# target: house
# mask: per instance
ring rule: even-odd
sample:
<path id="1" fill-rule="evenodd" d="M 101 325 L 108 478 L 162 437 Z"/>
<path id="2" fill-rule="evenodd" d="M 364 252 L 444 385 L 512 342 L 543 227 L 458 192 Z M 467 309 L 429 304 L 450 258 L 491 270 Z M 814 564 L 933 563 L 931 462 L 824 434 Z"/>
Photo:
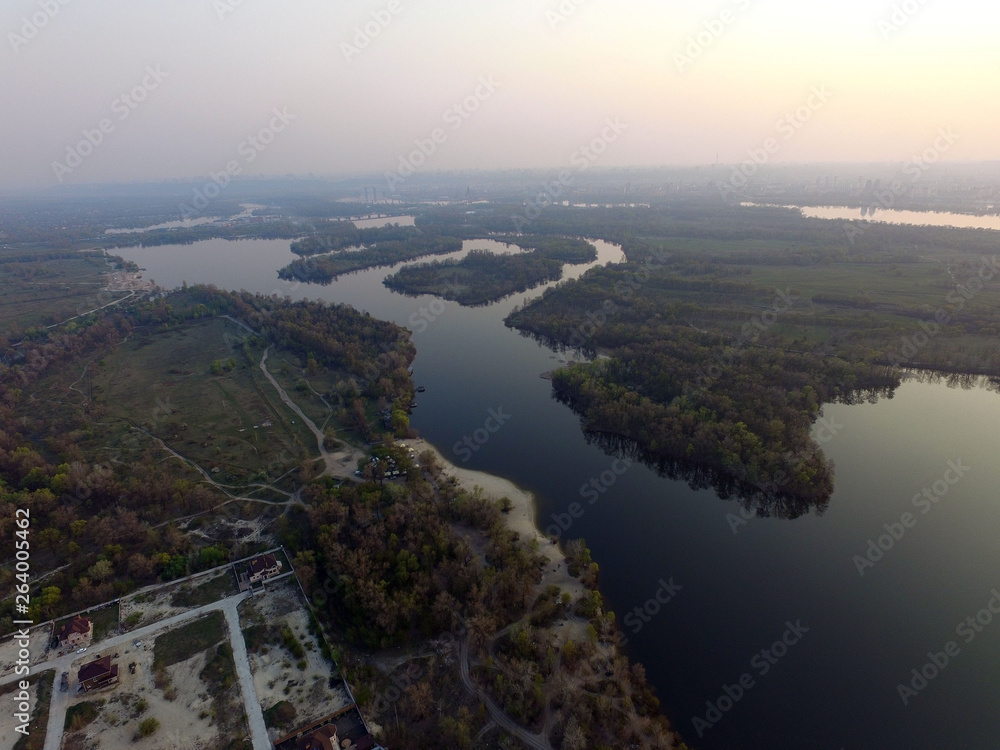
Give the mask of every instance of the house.
<path id="1" fill-rule="evenodd" d="M 277 575 L 281 569 L 281 564 L 276 558 L 274 554 L 265 554 L 251 560 L 249 567 L 249 583 L 255 583 Z"/>
<path id="2" fill-rule="evenodd" d="M 118 665 L 111 663 L 112 656 L 104 656 L 84 665 L 79 669 L 78 679 L 82 688 L 85 692 L 106 687 L 119 682 Z"/>
<path id="3" fill-rule="evenodd" d="M 91 642 L 93 635 L 93 624 L 90 619 L 80 616 L 75 616 L 65 624 L 57 633 L 56 637 L 61 648 L 73 647 L 73 648 L 87 645 Z"/>
<path id="4" fill-rule="evenodd" d="M 301 737 L 297 741 L 297 747 L 301 750 L 340 750 L 337 731 L 335 726 L 330 723 L 312 732 Z"/>

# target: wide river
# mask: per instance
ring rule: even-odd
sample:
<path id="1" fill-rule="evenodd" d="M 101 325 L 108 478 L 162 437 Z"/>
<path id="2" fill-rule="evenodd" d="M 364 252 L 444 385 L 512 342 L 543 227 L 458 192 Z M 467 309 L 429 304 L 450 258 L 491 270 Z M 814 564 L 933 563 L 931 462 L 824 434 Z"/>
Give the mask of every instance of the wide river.
<path id="1" fill-rule="evenodd" d="M 564 538 L 585 537 L 601 569 L 601 588 L 628 636 L 630 656 L 643 663 L 663 702 L 663 709 L 693 748 L 772 750 L 883 750 L 887 748 L 996 750 L 1000 743 L 1000 395 L 979 385 L 962 388 L 913 380 L 879 403 L 824 408 L 830 438 L 822 447 L 836 463 L 836 489 L 826 512 L 792 521 L 744 516 L 738 503 L 660 476 L 640 463 L 627 467 L 584 439 L 577 416 L 551 397 L 550 383 L 538 376 L 558 365 L 558 354 L 502 325 L 512 306 L 540 293 L 539 289 L 478 309 L 392 293 L 380 283 L 393 268 L 377 269 L 344 277 L 327 287 L 280 281 L 275 272 L 293 258 L 287 241 L 211 241 L 191 245 L 117 250 L 149 271 L 147 276 L 166 288 L 186 282 L 346 303 L 410 328 L 416 345 L 415 382 L 425 387 L 411 424 L 457 464 L 505 476 L 536 494 L 541 528 L 563 521 Z M 511 416 L 476 452 L 458 450 L 461 439 L 483 426 L 492 408 Z M 621 249 L 599 241 L 600 263 L 620 261 Z M 681 588 L 665 606 L 655 600 L 668 597 L 662 583 Z M 574 502 L 583 510 L 575 519 L 566 513 Z"/>
<path id="2" fill-rule="evenodd" d="M 783 207 L 797 209 L 807 218 L 873 221 L 892 224 L 1000 230 L 1000 215 L 979 215 L 948 212 L 919 211 L 888 209 L 875 205 L 861 207 L 827 206 L 805 206 L 785 205 Z M 749 206 L 773 204 L 744 203 Z"/>

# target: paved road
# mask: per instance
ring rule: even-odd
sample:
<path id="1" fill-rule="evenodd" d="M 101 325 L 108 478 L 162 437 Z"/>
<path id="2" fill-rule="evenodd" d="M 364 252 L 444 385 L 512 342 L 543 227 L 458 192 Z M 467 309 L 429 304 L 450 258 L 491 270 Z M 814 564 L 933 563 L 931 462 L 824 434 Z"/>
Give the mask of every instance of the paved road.
<path id="1" fill-rule="evenodd" d="M 235 596 L 223 601 L 223 610 L 229 626 L 234 661 L 241 688 L 243 702 L 249 722 L 254 750 L 272 750 L 272 745 L 269 739 L 260 703 L 254 688 L 252 674 L 244 640 L 241 634 L 237 606 L 239 601 Z"/>
<path id="2" fill-rule="evenodd" d="M 227 621 L 246 711 L 248 716 L 255 750 L 270 750 L 272 746 L 268 738 L 259 702 L 254 689 L 245 646 L 238 623 L 237 605 L 252 594 L 248 591 L 165 619 L 95 644 L 94 653 L 113 653 L 116 648 L 137 639 L 148 639 L 161 631 L 214 611 L 223 611 Z M 49 669 L 55 670 L 55 677 L 43 750 L 60 750 L 65 716 L 69 700 L 75 693 L 75 676 L 71 671 L 72 664 L 87 657 L 72 652 L 32 666 L 31 674 L 36 674 Z M 59 690 L 59 677 L 63 671 L 71 672 L 71 691 L 64 693 Z M 20 680 L 14 673 L 0 679 L 0 685 Z"/>

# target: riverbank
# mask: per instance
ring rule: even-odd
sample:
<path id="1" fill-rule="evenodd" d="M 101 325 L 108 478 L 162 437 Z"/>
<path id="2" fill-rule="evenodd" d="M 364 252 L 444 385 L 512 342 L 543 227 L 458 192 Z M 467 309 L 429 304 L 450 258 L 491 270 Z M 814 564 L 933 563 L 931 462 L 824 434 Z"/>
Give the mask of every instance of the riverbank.
<path id="1" fill-rule="evenodd" d="M 534 614 L 495 633 L 483 652 L 509 668 L 514 664 L 510 652 L 499 646 L 504 635 L 521 627 L 533 649 L 554 648 L 563 656 L 560 665 L 550 677 L 551 685 L 574 684 L 584 692 L 596 690 L 604 676 L 615 674 L 620 694 L 611 698 L 620 712 L 625 713 L 627 705 L 653 706 L 648 715 L 636 716 L 626 733 L 642 747 L 686 750 L 687 746 L 655 707 L 656 701 L 643 675 L 637 682 L 631 672 L 632 665 L 614 634 L 616 628 L 613 616 L 607 619 L 602 600 L 598 596 L 596 609 L 587 612 L 587 602 L 594 603 L 594 595 L 579 578 L 570 575 L 568 560 L 560 546 L 541 532 L 536 524 L 536 500 L 533 494 L 505 478 L 484 472 L 461 468 L 448 461 L 432 444 L 421 438 L 403 441 L 419 455 L 428 450 L 433 454 L 443 479 L 454 478 L 461 489 L 471 494 L 480 489 L 486 497 L 496 500 L 509 499 L 509 509 L 503 516 L 508 528 L 516 533 L 521 541 L 534 546 L 546 560 L 540 580 L 528 598 L 535 601 Z M 550 739 L 560 712 L 549 713 L 556 695 L 550 690 L 543 691 L 545 719 L 535 733 L 511 721 L 499 704 L 499 697 L 475 687 L 469 673 L 470 666 L 482 668 L 482 658 L 469 662 L 468 641 L 463 643 L 463 681 L 491 706 L 491 713 L 505 728 L 533 748 L 552 750 Z M 534 620 L 538 613 L 538 602 L 547 597 L 556 598 L 569 594 L 565 609 L 554 609 L 550 619 Z M 594 637 L 599 631 L 604 637 Z"/>
<path id="2" fill-rule="evenodd" d="M 536 503 L 534 495 L 505 478 L 484 472 L 461 468 L 448 461 L 437 448 L 424 439 L 409 439 L 402 442 L 413 449 L 418 455 L 427 450 L 434 454 L 436 460 L 444 475 L 454 477 L 462 489 L 471 494 L 479 486 L 487 497 L 497 500 L 508 498 L 511 503 L 510 510 L 504 516 L 508 527 L 527 543 L 533 539 L 537 541 L 539 553 L 548 559 L 539 588 L 540 590 L 554 583 L 577 599 L 587 591 L 580 580 L 569 574 L 567 559 L 559 545 L 554 543 L 540 531 L 536 523 Z"/>

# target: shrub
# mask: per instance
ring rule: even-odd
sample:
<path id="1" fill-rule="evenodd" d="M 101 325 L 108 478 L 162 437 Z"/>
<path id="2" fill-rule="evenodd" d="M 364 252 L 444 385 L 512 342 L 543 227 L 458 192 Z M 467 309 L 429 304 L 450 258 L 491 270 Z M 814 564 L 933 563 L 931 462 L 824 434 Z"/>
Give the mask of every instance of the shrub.
<path id="1" fill-rule="evenodd" d="M 156 732 L 160 725 L 160 723 L 155 717 L 150 717 L 141 721 L 138 727 L 138 730 L 134 738 L 136 740 L 145 738 L 150 736 Z"/>

